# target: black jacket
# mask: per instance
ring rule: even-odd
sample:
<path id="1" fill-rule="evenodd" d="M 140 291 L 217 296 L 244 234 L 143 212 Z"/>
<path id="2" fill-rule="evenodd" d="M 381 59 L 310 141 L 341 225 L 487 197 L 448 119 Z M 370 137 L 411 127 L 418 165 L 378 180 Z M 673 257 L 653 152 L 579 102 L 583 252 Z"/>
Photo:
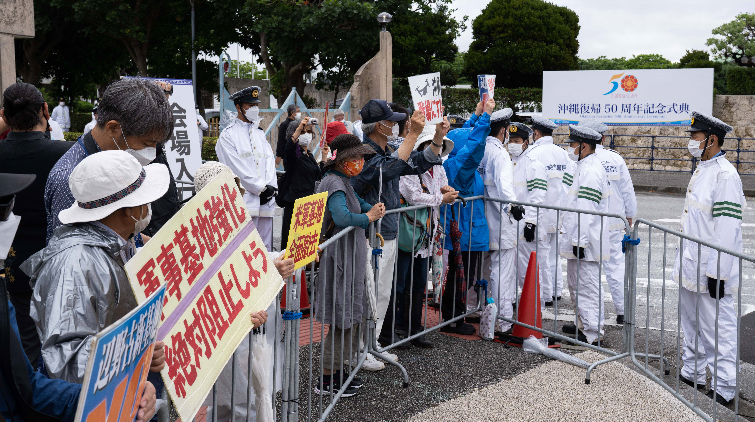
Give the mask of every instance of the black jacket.
<path id="1" fill-rule="evenodd" d="M 50 172 L 62 155 L 66 153 L 73 143 L 61 141 L 53 141 L 46 137 L 44 132 L 34 131 L 30 132 L 10 132 L 5 140 L 0 141 L 0 172 L 18 174 L 36 174 L 36 179 L 28 188 L 17 194 L 13 212 L 22 218 L 8 257 L 5 261 L 5 271 L 8 290 L 15 292 L 30 292 L 29 279 L 19 268 L 20 264 L 32 255 L 46 246 L 46 237 L 47 221 L 44 201 L 45 187 Z"/>
<path id="2" fill-rule="evenodd" d="M 315 193 L 316 183 L 322 176 L 322 165 L 317 161 L 312 153 L 303 149 L 289 138 L 286 142 L 285 153 L 283 157 L 283 161 L 285 173 L 281 181 L 279 194 L 276 198 L 276 203 L 282 207 L 293 204 L 295 200 Z"/>
<path id="3" fill-rule="evenodd" d="M 287 129 L 292 120 L 291 118 L 285 118 L 283 122 L 281 122 L 278 128 L 278 139 L 276 147 L 276 157 L 284 157 L 286 149 L 287 140 L 286 135 Z"/>

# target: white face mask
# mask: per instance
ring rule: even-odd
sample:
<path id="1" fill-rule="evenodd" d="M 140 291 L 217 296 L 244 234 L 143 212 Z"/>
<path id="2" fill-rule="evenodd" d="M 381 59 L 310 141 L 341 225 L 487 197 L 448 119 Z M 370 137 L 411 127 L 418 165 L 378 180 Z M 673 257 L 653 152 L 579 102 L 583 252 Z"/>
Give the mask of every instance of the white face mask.
<path id="1" fill-rule="evenodd" d="M 579 161 L 579 146 L 574 149 L 569 148 L 568 153 L 569 151 L 568 157 L 573 161 Z"/>
<path id="2" fill-rule="evenodd" d="M 508 143 L 508 150 L 513 157 L 518 157 L 522 154 L 523 150 L 523 144 Z"/>
<path id="3" fill-rule="evenodd" d="M 60 107 L 61 106 L 64 106 L 66 104 L 63 102 L 59 102 Z"/>
<path id="4" fill-rule="evenodd" d="M 693 139 L 690 139 L 688 145 L 688 149 L 691 155 L 696 158 L 700 158 L 705 150 L 699 148 L 700 142 Z M 703 141 L 707 144 L 708 138 L 707 138 Z"/>
<path id="5" fill-rule="evenodd" d="M 248 121 L 249 120 L 251 122 L 255 122 L 258 117 L 259 113 L 259 109 L 257 106 L 253 106 L 251 107 L 245 111 L 244 115 Z"/>
<path id="6" fill-rule="evenodd" d="M 125 151 L 133 156 L 143 166 L 150 164 L 156 157 L 156 147 L 147 147 L 141 150 L 135 150 L 130 148 L 126 139 L 122 134 L 122 136 L 127 147 Z M 115 139 L 111 137 L 118 148 L 121 150 L 121 148 L 115 140 Z"/>
<path id="7" fill-rule="evenodd" d="M 295 115 L 296 119 L 301 119 L 301 114 L 302 116 L 301 112 L 297 112 Z"/>
<path id="8" fill-rule="evenodd" d="M 149 224 L 151 220 L 151 204 L 147 204 L 148 208 L 148 212 L 147 212 L 146 216 L 141 216 L 141 214 L 139 219 L 137 219 L 133 216 L 130 217 L 135 221 L 135 226 L 133 234 L 136 235 L 140 233 L 146 229 Z"/>
<path id="9" fill-rule="evenodd" d="M 312 138 L 312 134 L 310 133 L 304 133 L 299 135 L 298 139 L 298 143 L 303 147 L 307 147 L 311 142 Z"/>

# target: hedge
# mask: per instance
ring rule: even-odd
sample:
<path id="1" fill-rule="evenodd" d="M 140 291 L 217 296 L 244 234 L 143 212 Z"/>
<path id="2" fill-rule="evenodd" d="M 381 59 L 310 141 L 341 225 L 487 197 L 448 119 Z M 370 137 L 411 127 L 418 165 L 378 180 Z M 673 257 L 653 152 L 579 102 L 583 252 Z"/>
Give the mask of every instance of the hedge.
<path id="1" fill-rule="evenodd" d="M 516 111 L 520 111 L 520 104 L 530 109 L 533 104 L 537 109 L 541 109 L 542 99 L 542 88 L 496 88 L 494 92 L 497 105 L 496 109 L 508 107 Z M 463 115 L 473 113 L 479 100 L 479 89 L 450 88 L 443 88 L 441 93 L 446 114 L 452 114 Z M 393 95 L 393 101 L 403 105 L 412 105 L 412 101 L 411 94 L 408 86 L 394 86 Z"/>
<path id="2" fill-rule="evenodd" d="M 76 142 L 81 135 L 84 133 L 80 132 L 64 132 L 64 140 L 67 141 L 72 142 Z"/>
<path id="3" fill-rule="evenodd" d="M 215 147 L 218 137 L 204 137 L 202 143 L 202 160 L 209 161 L 218 161 L 218 159 L 215 151 Z"/>
<path id="4" fill-rule="evenodd" d="M 755 68 L 737 67 L 735 68 L 730 68 L 726 75 L 727 95 L 755 95 Z"/>

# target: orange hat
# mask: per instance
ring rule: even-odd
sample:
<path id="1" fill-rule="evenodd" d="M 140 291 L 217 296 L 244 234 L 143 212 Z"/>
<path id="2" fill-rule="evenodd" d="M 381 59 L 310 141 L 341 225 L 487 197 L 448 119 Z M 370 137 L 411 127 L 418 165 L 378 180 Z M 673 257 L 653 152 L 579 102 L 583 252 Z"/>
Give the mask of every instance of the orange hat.
<path id="1" fill-rule="evenodd" d="M 326 139 L 327 144 L 330 145 L 330 144 L 336 136 L 349 133 L 342 121 L 334 121 L 327 124 L 327 128 Z"/>

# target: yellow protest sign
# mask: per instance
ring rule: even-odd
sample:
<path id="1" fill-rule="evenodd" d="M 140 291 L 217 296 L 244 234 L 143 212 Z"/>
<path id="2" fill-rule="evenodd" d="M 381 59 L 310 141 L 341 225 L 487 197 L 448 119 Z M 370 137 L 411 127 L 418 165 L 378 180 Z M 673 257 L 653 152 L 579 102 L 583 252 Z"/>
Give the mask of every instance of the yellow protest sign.
<path id="1" fill-rule="evenodd" d="M 328 192 L 323 192 L 302 198 L 296 200 L 294 206 L 286 251 L 286 258 L 293 258 L 295 265 L 295 269 L 300 268 L 315 260 L 321 232 Z"/>
<path id="2" fill-rule="evenodd" d="M 165 342 L 166 365 L 161 374 L 180 416 L 185 420 L 192 420 L 225 365 L 230 359 L 234 351 L 252 328 L 250 314 L 267 308 L 283 286 L 283 282 L 254 225 L 231 173 L 226 171 L 213 179 L 172 218 L 161 229 L 125 266 L 138 303 L 144 302 L 151 293 L 165 283 L 166 289 L 161 324 L 155 340 Z"/>

